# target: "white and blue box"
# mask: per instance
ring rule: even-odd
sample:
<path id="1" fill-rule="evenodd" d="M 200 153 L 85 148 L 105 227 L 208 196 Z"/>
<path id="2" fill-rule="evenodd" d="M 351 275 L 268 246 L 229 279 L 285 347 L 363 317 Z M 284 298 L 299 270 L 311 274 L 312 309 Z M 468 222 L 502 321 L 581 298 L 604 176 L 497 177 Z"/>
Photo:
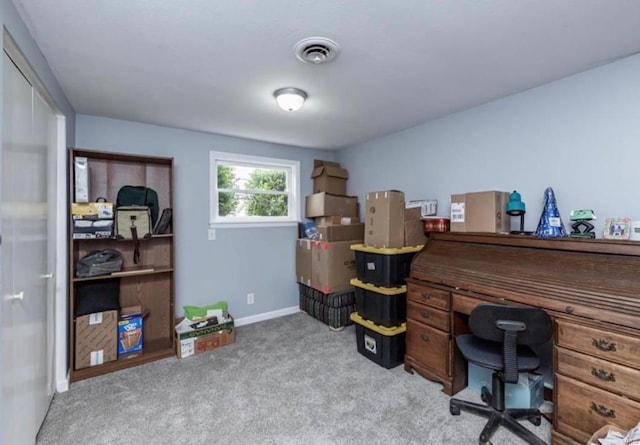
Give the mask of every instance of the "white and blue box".
<path id="1" fill-rule="evenodd" d="M 142 350 L 143 342 L 143 328 L 142 330 L 143 317 L 141 307 L 137 306 L 132 307 L 123 308 L 120 315 L 118 323 L 118 356 L 126 354 L 138 353 Z"/>
<path id="2" fill-rule="evenodd" d="M 505 408 L 509 409 L 518 408 L 538 408 L 544 401 L 544 379 L 542 375 L 531 373 L 523 372 L 519 374 L 518 383 L 507 383 L 505 386 Z M 487 387 L 490 393 L 492 390 L 492 378 L 493 370 L 479 366 L 469 362 L 468 365 L 468 387 L 473 391 L 480 394 L 483 386 Z"/>

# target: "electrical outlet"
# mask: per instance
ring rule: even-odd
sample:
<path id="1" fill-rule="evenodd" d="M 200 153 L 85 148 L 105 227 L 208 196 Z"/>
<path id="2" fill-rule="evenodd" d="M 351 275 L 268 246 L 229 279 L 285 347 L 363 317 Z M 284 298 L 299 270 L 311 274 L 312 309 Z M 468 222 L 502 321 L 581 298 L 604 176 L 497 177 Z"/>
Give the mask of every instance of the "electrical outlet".
<path id="1" fill-rule="evenodd" d="M 209 229 L 208 230 L 208 240 L 216 240 L 216 230 L 211 228 Z"/>
<path id="2" fill-rule="evenodd" d="M 248 293 L 247 296 L 247 304 L 254 304 L 254 293 Z"/>

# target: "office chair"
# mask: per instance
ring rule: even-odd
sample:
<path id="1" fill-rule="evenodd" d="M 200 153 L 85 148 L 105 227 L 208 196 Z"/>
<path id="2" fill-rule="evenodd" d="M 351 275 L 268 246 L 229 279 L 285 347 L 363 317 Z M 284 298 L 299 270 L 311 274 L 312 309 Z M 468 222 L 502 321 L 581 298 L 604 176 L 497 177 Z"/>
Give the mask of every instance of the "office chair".
<path id="1" fill-rule="evenodd" d="M 490 418 L 479 436 L 479 445 L 491 444 L 490 438 L 501 424 L 531 445 L 545 445 L 545 443 L 519 423 L 518 419 L 527 419 L 538 427 L 541 422 L 541 412 L 537 409 L 505 409 L 505 383 L 518 383 L 518 372 L 533 371 L 539 367 L 540 359 L 528 345 L 537 345 L 548 341 L 552 334 L 552 323 L 550 317 L 541 309 L 529 307 L 521 307 L 481 304 L 474 308 L 470 315 L 469 326 L 471 333 L 457 336 L 456 343 L 463 356 L 470 362 L 493 370 L 491 393 L 483 386 L 481 397 L 486 405 L 474 403 L 454 398 L 450 399 L 450 414 L 459 415 L 462 410 Z"/>

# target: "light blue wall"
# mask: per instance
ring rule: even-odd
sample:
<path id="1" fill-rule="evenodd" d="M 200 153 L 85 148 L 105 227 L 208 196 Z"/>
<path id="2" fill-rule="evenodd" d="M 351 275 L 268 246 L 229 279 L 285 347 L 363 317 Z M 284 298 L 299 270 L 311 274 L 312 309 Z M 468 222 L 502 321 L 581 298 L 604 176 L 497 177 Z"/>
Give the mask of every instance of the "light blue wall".
<path id="1" fill-rule="evenodd" d="M 237 138 L 83 115 L 78 115 L 76 138 L 78 147 L 100 150 L 174 157 L 176 237 L 176 314 L 182 315 L 182 305 L 205 305 L 221 300 L 228 301 L 230 311 L 237 319 L 299 305 L 295 278 L 294 241 L 297 236 L 297 228 L 268 228 L 216 229 L 216 241 L 207 241 L 209 214 L 209 150 L 280 158 L 301 161 L 301 193 L 304 197 L 312 192 L 310 177 L 314 158 L 333 160 L 336 152 L 304 149 Z M 247 305 L 247 292 L 255 292 L 255 304 Z"/>
<path id="2" fill-rule="evenodd" d="M 359 196 L 361 202 L 368 191 L 395 189 L 404 191 L 407 199 L 438 198 L 439 215 L 448 215 L 451 194 L 487 190 L 519 191 L 527 206 L 526 229 L 535 230 L 542 211 L 544 189 L 553 186 L 564 225 L 569 230 L 569 212 L 573 209 L 592 208 L 598 216 L 597 231 L 601 238 L 604 219 L 611 216 L 628 216 L 639 220 L 640 170 L 640 54 L 610 64 L 397 133 L 339 152 L 338 161 L 349 170 L 348 193 Z"/>

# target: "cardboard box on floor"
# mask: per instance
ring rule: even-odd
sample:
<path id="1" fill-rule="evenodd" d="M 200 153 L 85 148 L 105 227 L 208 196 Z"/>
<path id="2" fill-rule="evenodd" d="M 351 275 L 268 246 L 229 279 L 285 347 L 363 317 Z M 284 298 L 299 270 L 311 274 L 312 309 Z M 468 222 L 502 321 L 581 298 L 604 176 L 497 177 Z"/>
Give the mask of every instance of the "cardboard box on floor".
<path id="1" fill-rule="evenodd" d="M 209 326 L 189 332 L 180 333 L 176 332 L 176 351 L 177 355 L 180 359 L 231 344 L 235 342 L 235 336 L 234 321 L 232 317 L 231 320 L 211 326 Z M 183 320 L 180 318 L 175 321 L 178 323 Z"/>
<path id="2" fill-rule="evenodd" d="M 75 341 L 75 369 L 80 369 L 92 366 L 100 365 L 117 359 L 117 335 L 118 311 L 114 310 L 80 316 L 76 318 Z"/>
<path id="3" fill-rule="evenodd" d="M 366 194 L 365 245 L 380 248 L 394 248 L 403 247 L 405 242 L 404 231 L 405 209 L 405 200 L 404 193 L 400 191 L 391 190 L 387 191 L 371 192 Z"/>
<path id="4" fill-rule="evenodd" d="M 338 196 L 322 192 L 311 195 L 306 197 L 305 216 L 309 218 L 328 216 L 358 216 L 358 202 L 357 197 Z"/>
<path id="5" fill-rule="evenodd" d="M 296 281 L 311 287 L 311 239 L 306 238 L 296 240 Z"/>
<path id="6" fill-rule="evenodd" d="M 353 244 L 361 244 L 363 240 L 352 240 L 336 242 L 316 241 L 311 241 L 312 247 L 312 261 L 311 266 L 312 272 L 311 287 L 321 292 L 326 294 L 338 292 L 351 288 L 350 280 L 356 277 L 356 269 L 355 252 L 349 248 Z"/>
<path id="7" fill-rule="evenodd" d="M 332 242 L 343 241 L 358 239 L 364 239 L 364 223 L 358 223 L 356 224 L 326 225 L 319 225 L 315 227 L 320 236 L 320 240 Z"/>
<path id="8" fill-rule="evenodd" d="M 316 226 L 325 225 L 355 224 L 360 223 L 360 219 L 356 216 L 324 216 L 315 218 L 315 222 Z"/>
<path id="9" fill-rule="evenodd" d="M 324 192 L 336 195 L 346 195 L 346 184 L 348 177 L 348 173 L 346 169 L 341 168 L 338 163 L 320 160 L 314 160 L 314 168 L 311 177 L 313 180 L 313 193 L 319 193 Z"/>
<path id="10" fill-rule="evenodd" d="M 509 233 L 511 224 L 509 216 L 505 213 L 505 207 L 509 199 L 510 192 L 489 191 L 451 195 L 451 209 L 450 232 L 475 232 L 498 233 Z"/>

